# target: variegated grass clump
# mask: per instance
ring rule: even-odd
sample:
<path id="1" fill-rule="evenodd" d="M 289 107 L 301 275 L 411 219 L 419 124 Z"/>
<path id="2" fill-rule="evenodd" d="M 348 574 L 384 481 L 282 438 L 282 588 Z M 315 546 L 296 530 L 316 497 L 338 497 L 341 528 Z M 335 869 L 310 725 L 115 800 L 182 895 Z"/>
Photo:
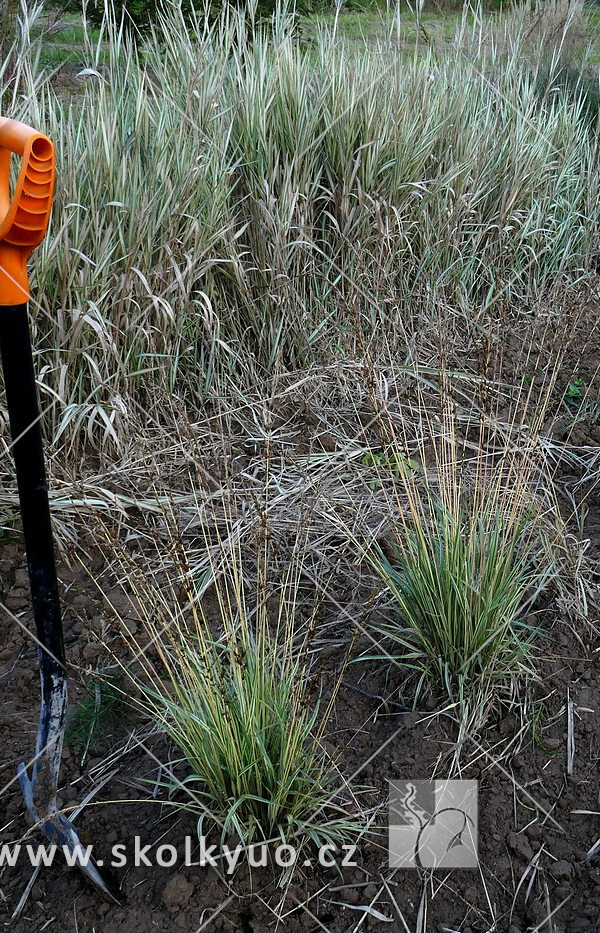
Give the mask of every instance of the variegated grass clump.
<path id="1" fill-rule="evenodd" d="M 547 575 L 538 565 L 535 550 L 520 508 L 506 512 L 499 502 L 492 500 L 482 507 L 467 502 L 450 511 L 437 492 L 426 486 L 411 524 L 397 533 L 393 555 L 376 558 L 373 564 L 388 589 L 397 618 L 381 627 L 390 656 L 417 673 L 415 700 L 417 704 L 425 686 L 447 697 L 467 731 L 479 728 L 489 712 L 490 705 L 509 697 L 517 679 L 534 678 L 533 650 L 536 628 L 524 621 L 532 590 L 539 592 Z"/>
<path id="2" fill-rule="evenodd" d="M 164 782 L 181 807 L 197 816 L 198 835 L 219 834 L 222 844 L 235 837 L 242 846 L 269 841 L 291 843 L 299 849 L 308 843 L 340 845 L 361 833 L 362 817 L 349 815 L 357 806 L 323 741 L 337 689 L 335 684 L 325 704 L 321 704 L 319 673 L 313 670 L 310 651 L 317 608 L 303 618 L 297 597 L 302 552 L 296 549 L 278 576 L 270 560 L 266 541 L 259 546 L 254 581 L 250 586 L 244 574 L 254 561 L 234 544 L 230 552 L 221 537 L 212 551 L 207 538 L 208 562 L 201 578 L 190 570 L 181 541 L 173 541 L 173 565 L 166 582 L 128 572 L 126 576 L 133 610 L 142 622 L 140 637 L 133 634 L 124 617 L 121 621 L 126 644 L 138 662 L 121 664 L 136 688 L 135 704 L 162 727 L 182 756 L 167 767 Z"/>
<path id="3" fill-rule="evenodd" d="M 68 446 L 126 450 L 146 412 L 160 416 L 174 396 L 195 407 L 227 390 L 244 393 L 277 374 L 351 356 L 354 330 L 403 357 L 416 330 L 425 340 L 441 314 L 454 314 L 457 332 L 471 330 L 504 312 L 527 314 L 550 287 L 586 273 L 597 260 L 600 224 L 598 149 L 580 97 L 548 92 L 542 101 L 534 67 L 519 54 L 506 56 L 483 46 L 474 58 L 449 45 L 442 57 L 422 46 L 415 55 L 400 54 L 392 36 L 373 43 L 350 43 L 324 25 L 309 46 L 296 34 L 293 19 L 279 11 L 271 28 L 251 34 L 243 12 L 228 10 L 212 28 L 184 24 L 175 9 L 138 45 L 107 21 L 100 42 L 87 38 L 78 87 L 70 94 L 49 81 L 39 63 L 40 44 L 26 28 L 37 11 L 26 12 L 12 97 L 5 94 L 5 114 L 41 127 L 56 143 L 59 178 L 50 233 L 35 258 L 37 368 L 51 437 Z"/>
<path id="4" fill-rule="evenodd" d="M 395 435 L 390 421 L 389 449 L 409 452 L 387 477 L 391 523 L 384 544 L 377 544 L 367 552 L 369 562 L 385 586 L 390 610 L 377 629 L 383 651 L 375 654 L 415 673 L 415 704 L 426 690 L 450 706 L 459 723 L 462 738 L 479 730 L 494 707 L 517 699 L 519 687 L 535 678 L 535 643 L 543 628 L 531 619 L 538 598 L 557 574 L 557 549 L 561 547 L 562 522 L 552 487 L 544 472 L 544 452 L 539 435 L 560 362 L 556 360 L 534 405 L 530 390 L 524 390 L 504 424 L 498 412 L 457 406 L 443 377 L 438 410 L 432 412 L 432 402 L 417 388 L 414 410 L 417 439 Z M 379 475 L 389 473 L 390 456 L 376 463 Z M 496 398 L 506 403 L 505 387 L 496 385 Z M 530 407 L 537 414 L 529 419 Z"/>

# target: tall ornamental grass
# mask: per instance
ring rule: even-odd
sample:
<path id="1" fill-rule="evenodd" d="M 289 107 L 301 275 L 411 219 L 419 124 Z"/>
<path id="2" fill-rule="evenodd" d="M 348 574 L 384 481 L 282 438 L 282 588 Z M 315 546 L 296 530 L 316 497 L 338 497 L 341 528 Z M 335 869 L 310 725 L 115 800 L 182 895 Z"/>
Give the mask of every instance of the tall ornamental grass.
<path id="1" fill-rule="evenodd" d="M 578 94 L 541 93 L 536 69 L 520 56 L 488 51 L 405 54 L 391 41 L 350 45 L 324 26 L 308 44 L 296 35 L 292 19 L 277 13 L 271 29 L 251 31 L 243 15 L 229 12 L 211 28 L 186 26 L 174 9 L 138 44 L 108 21 L 98 43 L 87 41 L 77 88 L 69 93 L 44 76 L 37 45 L 24 23 L 17 82 L 5 97 L 5 113 L 41 127 L 57 144 L 58 183 L 50 233 L 35 259 L 36 343 L 42 392 L 52 408 L 47 420 L 54 440 L 112 448 L 127 444 L 138 404 L 155 415 L 173 393 L 197 406 L 212 392 L 246 387 L 278 372 L 339 357 L 339 334 L 349 328 L 404 353 L 407 334 L 434 332 L 439 314 L 454 315 L 457 329 L 478 327 L 507 307 L 526 315 L 548 288 L 590 270 L 597 256 L 600 209 L 597 139 Z"/>

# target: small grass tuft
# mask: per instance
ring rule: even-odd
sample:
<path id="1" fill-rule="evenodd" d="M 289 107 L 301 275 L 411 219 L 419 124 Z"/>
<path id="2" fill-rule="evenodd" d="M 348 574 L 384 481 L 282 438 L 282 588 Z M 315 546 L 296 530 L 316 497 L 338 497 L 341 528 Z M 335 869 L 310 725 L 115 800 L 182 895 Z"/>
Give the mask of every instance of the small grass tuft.
<path id="1" fill-rule="evenodd" d="M 65 744 L 82 747 L 82 761 L 91 753 L 105 745 L 107 741 L 123 733 L 125 727 L 132 715 L 125 698 L 122 679 L 118 674 L 98 671 L 93 679 L 87 683 L 83 695 L 70 715 L 65 735 Z"/>

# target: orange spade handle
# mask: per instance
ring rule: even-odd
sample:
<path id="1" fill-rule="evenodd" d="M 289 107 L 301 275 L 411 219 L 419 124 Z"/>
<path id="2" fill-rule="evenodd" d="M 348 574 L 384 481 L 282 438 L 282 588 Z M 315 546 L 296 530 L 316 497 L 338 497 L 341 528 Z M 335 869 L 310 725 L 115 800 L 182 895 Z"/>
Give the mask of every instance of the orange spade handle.
<path id="1" fill-rule="evenodd" d="M 22 123 L 0 117 L 0 307 L 26 303 L 30 297 L 27 272 L 27 260 L 32 250 L 42 242 L 48 226 L 54 184 L 55 162 L 53 144 L 47 136 Z M 11 197 L 10 186 L 11 152 L 22 157 L 17 182 Z"/>

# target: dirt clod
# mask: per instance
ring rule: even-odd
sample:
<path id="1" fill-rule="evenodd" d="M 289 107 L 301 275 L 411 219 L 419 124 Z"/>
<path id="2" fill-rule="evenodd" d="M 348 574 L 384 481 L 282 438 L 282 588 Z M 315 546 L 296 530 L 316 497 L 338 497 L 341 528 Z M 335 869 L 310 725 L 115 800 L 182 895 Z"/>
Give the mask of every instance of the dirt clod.
<path id="1" fill-rule="evenodd" d="M 167 908 L 172 910 L 184 906 L 189 900 L 195 887 L 181 874 L 176 874 L 170 878 L 165 887 L 162 894 L 162 899 L 164 904 Z"/>
<path id="2" fill-rule="evenodd" d="M 550 870 L 551 875 L 558 881 L 566 881 L 570 879 L 573 873 L 573 867 L 570 862 L 563 859 L 560 859 L 551 865 Z"/>
<path id="3" fill-rule="evenodd" d="M 506 839 L 508 847 L 522 859 L 529 862 L 533 857 L 533 850 L 526 836 L 521 833 L 509 832 Z"/>

